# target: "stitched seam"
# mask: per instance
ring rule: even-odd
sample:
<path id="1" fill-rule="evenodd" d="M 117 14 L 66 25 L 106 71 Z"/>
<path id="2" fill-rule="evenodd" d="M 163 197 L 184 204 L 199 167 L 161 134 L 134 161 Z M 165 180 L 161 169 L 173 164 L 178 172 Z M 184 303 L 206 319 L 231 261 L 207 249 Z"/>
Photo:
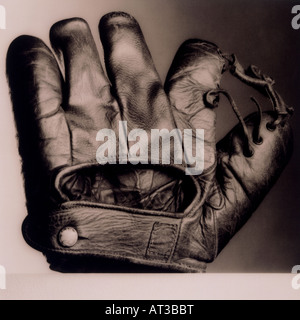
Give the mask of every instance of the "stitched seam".
<path id="1" fill-rule="evenodd" d="M 172 250 L 174 246 L 176 243 L 176 241 L 177 225 L 170 224 L 164 223 L 160 223 L 158 224 L 163 224 L 169 226 L 171 229 L 171 237 L 170 241 L 172 244 L 171 248 L 163 254 L 154 250 L 155 249 L 151 248 L 151 244 L 155 246 L 152 236 L 155 227 L 155 223 L 154 222 L 153 227 L 150 235 L 150 239 L 151 239 L 146 250 L 146 255 L 147 257 L 149 253 L 156 256 L 161 256 L 167 258 L 169 258 L 172 252 Z M 174 242 L 175 240 L 175 243 Z"/>
<path id="2" fill-rule="evenodd" d="M 51 214 L 52 216 L 55 215 L 59 215 L 66 212 L 70 211 L 70 209 L 77 208 L 91 208 L 96 209 L 113 210 L 117 211 L 124 212 L 124 208 L 120 207 L 112 207 L 112 208 L 99 205 L 99 206 L 91 204 L 87 202 L 85 205 L 76 204 L 72 204 L 68 206 L 68 208 L 61 209 L 56 211 L 56 212 Z M 181 219 L 182 217 L 183 216 L 175 217 L 177 216 L 172 216 L 172 212 L 163 212 L 165 213 L 161 214 L 160 215 L 158 211 L 151 211 L 150 209 L 148 213 L 145 209 L 143 212 L 137 211 L 133 209 L 128 207 L 128 209 L 126 206 L 126 213 L 131 213 L 141 215 L 153 216 L 160 217 L 165 217 L 173 219 Z M 181 213 L 174 213 L 178 215 L 182 215 L 185 213 L 179 212 Z"/>
<path id="3" fill-rule="evenodd" d="M 173 251 L 169 258 L 169 261 L 171 261 L 172 256 L 173 258 L 174 253 L 176 250 L 178 245 L 179 239 L 181 232 L 182 223 L 183 219 L 181 219 L 179 225 L 178 223 L 178 228 L 177 235 L 175 241 L 174 248 L 173 246 Z"/>

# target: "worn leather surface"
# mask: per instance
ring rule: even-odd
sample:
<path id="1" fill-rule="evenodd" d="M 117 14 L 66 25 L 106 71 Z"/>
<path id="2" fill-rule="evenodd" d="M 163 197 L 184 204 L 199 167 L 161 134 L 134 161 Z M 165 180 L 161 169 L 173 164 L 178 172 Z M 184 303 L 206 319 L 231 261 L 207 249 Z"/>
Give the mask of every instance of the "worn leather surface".
<path id="1" fill-rule="evenodd" d="M 261 121 L 256 112 L 244 120 L 250 137 L 258 126 L 262 143 L 249 142 L 253 155 L 245 155 L 245 133 L 239 124 L 217 144 L 215 139 L 216 119 L 215 109 L 206 100 L 206 93 L 219 88 L 222 74 L 227 70 L 227 62 L 216 45 L 207 41 L 195 39 L 187 41 L 178 49 L 163 87 L 139 26 L 134 18 L 124 13 L 111 13 L 101 19 L 99 27 L 104 51 L 107 77 L 103 71 L 95 44 L 87 23 L 79 18 L 60 21 L 51 28 L 50 39 L 55 54 L 39 39 L 29 36 L 21 36 L 12 42 L 7 55 L 7 72 L 18 134 L 20 154 L 22 158 L 28 213 L 23 225 L 23 236 L 31 246 L 43 252 L 54 270 L 88 272 L 103 271 L 108 264 L 113 270 L 136 270 L 136 266 L 184 272 L 201 272 L 205 270 L 205 264 L 212 261 L 247 220 L 279 177 L 292 154 L 292 132 L 288 121 L 278 123 L 272 131 L 266 126 L 279 118 L 275 111 L 263 113 Z M 128 121 L 128 129 L 143 128 L 150 137 L 150 129 L 204 129 L 204 172 L 199 176 L 186 176 L 184 170 L 187 164 L 177 165 L 130 165 L 99 165 L 96 161 L 96 151 L 99 146 L 95 136 L 101 128 L 111 128 L 117 133 L 118 120 Z M 72 226 L 78 233 L 79 239 L 73 247 L 65 248 L 58 242 L 58 234 L 65 226 Z M 213 106 L 217 106 L 218 98 L 217 94 Z"/>

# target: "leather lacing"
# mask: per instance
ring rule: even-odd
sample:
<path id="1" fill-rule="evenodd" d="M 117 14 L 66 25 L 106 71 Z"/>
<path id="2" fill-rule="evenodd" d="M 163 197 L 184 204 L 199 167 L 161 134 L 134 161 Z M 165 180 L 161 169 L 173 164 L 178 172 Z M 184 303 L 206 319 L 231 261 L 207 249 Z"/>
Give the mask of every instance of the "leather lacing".
<path id="1" fill-rule="evenodd" d="M 279 125 L 283 127 L 289 116 L 293 114 L 294 109 L 286 105 L 279 94 L 273 89 L 275 81 L 270 77 L 262 73 L 259 68 L 253 65 L 249 66 L 246 71 L 237 60 L 236 56 L 233 53 L 232 55 L 224 54 L 218 49 L 219 54 L 225 61 L 223 72 L 229 70 L 233 75 L 246 84 L 253 87 L 269 98 L 272 104 L 273 110 L 275 114 L 275 118 L 272 122 L 268 122 L 266 126 L 269 131 L 274 131 Z M 250 98 L 255 104 L 258 110 L 258 117 L 257 124 L 253 130 L 252 136 L 251 138 L 245 122 L 239 111 L 239 109 L 231 95 L 224 89 L 219 88 L 207 92 L 204 96 L 204 102 L 209 107 L 217 107 L 219 98 L 219 94 L 223 94 L 228 100 L 242 127 L 244 135 L 243 140 L 243 152 L 246 157 L 251 157 L 254 152 L 250 144 L 251 139 L 256 144 L 261 144 L 263 141 L 260 134 L 262 115 L 262 110 L 257 100 L 253 97 Z"/>
<path id="2" fill-rule="evenodd" d="M 243 140 L 244 151 L 244 155 L 247 157 L 251 157 L 253 155 L 253 151 L 250 146 L 250 136 L 245 122 L 234 100 L 230 94 L 226 90 L 222 89 L 213 89 L 215 90 L 208 91 L 205 96 L 206 102 L 207 104 L 215 106 L 215 101 L 217 100 L 216 96 L 220 95 L 218 94 L 223 94 L 228 100 L 234 112 L 242 126 L 243 131 L 244 135 Z M 214 102 L 212 103 L 211 104 L 212 99 Z"/>

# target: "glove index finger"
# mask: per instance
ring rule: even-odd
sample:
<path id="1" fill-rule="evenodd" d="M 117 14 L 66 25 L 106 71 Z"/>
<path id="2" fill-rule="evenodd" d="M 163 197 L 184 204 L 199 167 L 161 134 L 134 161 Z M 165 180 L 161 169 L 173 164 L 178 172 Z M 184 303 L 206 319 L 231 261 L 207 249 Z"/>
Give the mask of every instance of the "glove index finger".
<path id="1" fill-rule="evenodd" d="M 51 51 L 40 39 L 29 36 L 20 36 L 13 41 L 8 49 L 6 65 L 8 81 L 10 88 L 11 96 L 17 129 L 18 133 L 20 153 L 23 159 L 24 170 L 35 169 L 42 165 L 47 170 L 51 170 L 59 166 L 67 165 L 70 160 L 70 152 L 69 133 L 64 113 L 61 107 L 62 101 L 62 78 L 56 61 Z"/>
<path id="2" fill-rule="evenodd" d="M 167 76 L 165 84 L 165 90 L 170 99 L 177 125 L 181 130 L 188 126 L 194 129 L 204 129 L 204 171 L 214 165 L 216 160 L 215 151 L 216 137 L 215 139 L 216 116 L 215 112 L 212 107 L 207 107 L 205 100 L 206 93 L 219 87 L 224 64 L 224 59 L 220 56 L 218 47 L 214 43 L 196 39 L 192 39 L 184 42 L 178 50 L 173 61 Z"/>
<path id="3" fill-rule="evenodd" d="M 220 83 L 222 73 L 225 65 L 225 61 L 218 48 L 215 44 L 207 41 L 196 39 L 190 39 L 183 43 L 178 50 L 175 56 L 166 78 L 165 87 L 166 91 L 172 99 L 172 103 L 180 110 L 187 114 L 191 114 L 195 111 L 199 110 L 205 107 L 204 104 L 201 108 L 201 104 L 204 93 L 218 87 Z"/>

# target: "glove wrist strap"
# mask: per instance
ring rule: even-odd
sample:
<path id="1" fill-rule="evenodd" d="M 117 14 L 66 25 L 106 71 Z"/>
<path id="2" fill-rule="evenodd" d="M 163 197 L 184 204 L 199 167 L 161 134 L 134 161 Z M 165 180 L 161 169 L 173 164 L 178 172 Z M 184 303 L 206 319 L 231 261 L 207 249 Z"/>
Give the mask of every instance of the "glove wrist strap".
<path id="1" fill-rule="evenodd" d="M 28 217 L 25 220 L 23 226 L 23 233 L 26 240 L 30 245 L 47 254 L 57 253 L 66 256 L 91 256 L 125 261 L 137 264 L 145 265 L 184 272 L 203 272 L 206 264 L 198 261 L 195 266 L 188 263 L 182 263 L 174 261 L 174 253 L 179 236 L 182 219 L 172 217 L 149 214 L 146 211 L 141 214 L 137 211 L 135 213 L 118 210 L 117 209 L 94 205 L 82 202 L 70 202 L 64 204 L 61 210 L 51 214 L 48 221 L 43 223 L 34 221 Z M 68 237 L 71 229 L 71 238 L 76 233 L 76 239 L 64 241 L 64 237 Z"/>

